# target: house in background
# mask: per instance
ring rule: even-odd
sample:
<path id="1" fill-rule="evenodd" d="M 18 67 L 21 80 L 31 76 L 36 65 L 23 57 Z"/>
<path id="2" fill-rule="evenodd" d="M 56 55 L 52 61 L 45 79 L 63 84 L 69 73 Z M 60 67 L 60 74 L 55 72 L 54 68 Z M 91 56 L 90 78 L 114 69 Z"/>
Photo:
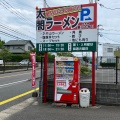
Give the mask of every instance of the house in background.
<path id="1" fill-rule="evenodd" d="M 3 45 L 7 48 L 8 48 L 11 53 L 15 54 L 19 54 L 30 51 L 31 50 L 35 48 L 34 44 L 30 41 L 32 40 L 11 40 L 7 42 Z"/>
<path id="2" fill-rule="evenodd" d="M 116 59 L 115 58 L 114 51 L 115 51 L 120 48 L 120 44 L 114 44 L 108 43 L 104 43 L 103 46 L 103 51 L 102 62 L 109 63 L 115 63 Z"/>

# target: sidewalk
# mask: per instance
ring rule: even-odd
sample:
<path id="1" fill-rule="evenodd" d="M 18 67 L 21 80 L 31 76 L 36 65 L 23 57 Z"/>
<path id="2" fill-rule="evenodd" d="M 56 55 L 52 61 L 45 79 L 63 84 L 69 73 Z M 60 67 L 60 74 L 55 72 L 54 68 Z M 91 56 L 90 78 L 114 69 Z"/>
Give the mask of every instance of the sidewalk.
<path id="1" fill-rule="evenodd" d="M 0 113 L 0 120 L 119 120 L 120 118 L 120 106 L 102 106 L 98 105 L 93 107 L 85 108 L 79 108 L 67 106 L 68 107 L 58 107 L 54 106 L 50 103 L 43 104 L 39 104 L 36 98 L 30 98 L 25 101 L 17 105 L 13 106 L 8 109 L 1 112 Z"/>

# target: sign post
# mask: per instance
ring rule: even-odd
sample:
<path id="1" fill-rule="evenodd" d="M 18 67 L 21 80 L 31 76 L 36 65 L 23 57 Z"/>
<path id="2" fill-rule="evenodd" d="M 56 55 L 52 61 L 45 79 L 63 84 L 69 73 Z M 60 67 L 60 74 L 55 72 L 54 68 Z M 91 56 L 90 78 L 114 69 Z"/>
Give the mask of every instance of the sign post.
<path id="1" fill-rule="evenodd" d="M 89 3 L 91 4 L 87 4 L 68 6 L 53 7 L 47 8 L 41 8 L 36 10 L 36 34 L 37 38 L 36 45 L 36 51 L 39 52 L 84 52 L 95 52 L 97 47 L 96 48 L 97 42 L 97 3 Z M 93 96 L 91 97 L 95 98 L 93 93 Z M 92 75 L 95 77 L 95 74 Z M 92 82 L 94 81 L 93 79 Z"/>
<path id="2" fill-rule="evenodd" d="M 85 51 L 87 52 L 92 51 L 96 51 L 97 33 L 97 17 L 96 13 L 97 9 L 96 3 L 92 3 L 94 4 L 88 4 L 69 6 L 56 7 L 44 8 L 38 9 L 36 13 L 36 31 L 37 39 L 36 50 L 39 52 L 76 52 L 80 51 L 84 52 Z"/>

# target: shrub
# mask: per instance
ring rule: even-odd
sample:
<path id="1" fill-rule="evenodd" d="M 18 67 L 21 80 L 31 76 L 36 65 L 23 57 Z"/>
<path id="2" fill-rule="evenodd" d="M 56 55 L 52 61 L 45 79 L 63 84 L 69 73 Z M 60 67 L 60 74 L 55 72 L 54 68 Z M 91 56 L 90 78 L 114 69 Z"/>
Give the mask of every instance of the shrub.
<path id="1" fill-rule="evenodd" d="M 116 63 L 100 63 L 100 66 L 105 67 L 115 67 Z"/>
<path id="2" fill-rule="evenodd" d="M 91 71 L 91 69 L 84 65 L 81 65 L 80 69 L 80 73 L 83 74 L 89 74 Z"/>

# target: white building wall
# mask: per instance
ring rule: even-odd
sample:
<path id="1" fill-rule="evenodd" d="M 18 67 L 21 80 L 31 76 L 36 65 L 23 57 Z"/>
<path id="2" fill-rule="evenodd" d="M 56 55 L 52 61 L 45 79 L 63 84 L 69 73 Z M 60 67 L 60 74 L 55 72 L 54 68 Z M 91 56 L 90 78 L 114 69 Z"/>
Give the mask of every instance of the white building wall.
<path id="1" fill-rule="evenodd" d="M 24 53 L 24 51 L 25 47 L 23 46 L 19 46 L 15 45 L 17 46 L 9 46 L 7 47 L 11 53 Z"/>
<path id="2" fill-rule="evenodd" d="M 30 47 L 31 47 L 32 50 L 33 48 L 33 47 L 30 43 L 29 41 L 25 46 L 25 51 L 31 51 L 27 48 Z"/>
<path id="3" fill-rule="evenodd" d="M 115 61 L 114 51 L 119 48 L 120 48 L 120 44 L 116 44 L 104 43 L 103 46 L 103 53 L 102 62 L 106 62 L 113 61 L 111 62 Z"/>

